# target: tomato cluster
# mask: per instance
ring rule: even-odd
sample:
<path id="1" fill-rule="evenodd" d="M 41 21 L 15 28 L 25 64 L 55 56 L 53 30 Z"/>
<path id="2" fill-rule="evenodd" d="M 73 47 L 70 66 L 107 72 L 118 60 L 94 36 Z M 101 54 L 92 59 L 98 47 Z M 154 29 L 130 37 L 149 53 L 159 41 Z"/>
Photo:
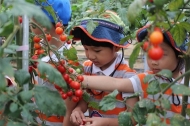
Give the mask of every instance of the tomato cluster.
<path id="1" fill-rule="evenodd" d="M 61 96 L 63 99 L 67 99 L 68 97 L 72 98 L 72 101 L 77 102 L 82 98 L 83 92 L 82 88 L 81 87 L 81 83 L 84 79 L 82 75 L 78 75 L 74 73 L 74 69 L 70 67 L 67 67 L 63 59 L 61 60 L 60 61 L 59 65 L 56 66 L 57 70 L 61 73 L 63 78 L 67 84 L 69 89 L 67 92 L 64 92 L 62 89 L 62 88 L 55 84 L 55 88 L 59 91 Z"/>
<path id="2" fill-rule="evenodd" d="M 148 54 L 149 58 L 153 59 L 154 60 L 160 60 L 158 59 L 162 58 L 163 54 L 163 50 L 162 49 L 159 45 L 163 42 L 164 39 L 161 29 L 157 27 L 155 27 L 153 32 L 150 33 L 149 37 L 149 41 L 145 41 L 143 44 L 142 48 L 144 51 L 148 51 Z"/>
<path id="3" fill-rule="evenodd" d="M 62 88 L 55 84 L 54 85 L 54 86 L 59 92 L 62 98 L 63 99 L 67 99 L 69 96 L 74 102 L 78 102 L 82 97 L 83 93 L 83 91 L 81 87 L 81 82 L 83 81 L 83 77 L 84 76 L 80 75 L 81 71 L 79 67 L 80 67 L 78 62 L 70 60 L 64 59 L 58 59 L 58 62 L 52 61 L 50 61 L 50 64 L 53 64 L 53 67 L 57 69 L 61 74 L 66 83 L 67 83 L 68 91 L 64 91 Z M 41 56 L 47 55 L 45 49 L 43 45 L 49 45 L 49 43 L 52 39 L 53 37 L 49 34 L 46 33 L 44 37 L 40 35 L 34 35 L 32 39 L 33 41 L 34 49 L 34 53 L 31 58 L 34 61 L 31 61 L 32 66 L 31 64 L 28 69 L 28 70 L 30 73 L 37 68 L 38 62 L 36 61 L 37 59 L 43 57 Z M 61 24 L 63 23 L 57 22 L 56 25 L 55 33 L 60 36 L 59 39 L 60 42 L 67 42 L 67 44 L 71 44 L 71 40 L 68 39 L 66 34 L 64 32 L 64 26 Z M 76 68 L 75 71 L 72 67 Z"/>

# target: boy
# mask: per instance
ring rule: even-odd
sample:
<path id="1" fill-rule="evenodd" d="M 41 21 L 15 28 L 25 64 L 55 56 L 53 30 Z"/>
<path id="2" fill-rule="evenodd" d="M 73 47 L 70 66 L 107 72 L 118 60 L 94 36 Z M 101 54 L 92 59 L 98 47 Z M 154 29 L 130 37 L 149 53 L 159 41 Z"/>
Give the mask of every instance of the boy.
<path id="1" fill-rule="evenodd" d="M 49 44 L 54 45 L 58 50 L 61 55 L 63 51 L 66 48 L 70 48 L 70 44 L 64 43 L 66 42 L 57 41 L 55 38 L 59 39 L 60 35 L 56 34 L 55 30 L 57 21 L 55 21 L 50 13 L 49 13 L 43 8 L 45 6 L 49 6 L 51 5 L 56 14 L 58 21 L 62 23 L 65 26 L 67 26 L 71 18 L 71 9 L 70 0 L 47 0 L 47 3 L 45 3 L 45 2 L 39 5 L 44 6 L 42 7 L 42 8 L 43 12 L 47 15 L 52 23 L 52 28 L 49 30 L 45 28 L 43 28 L 43 29 L 45 33 L 49 33 L 52 37 L 52 38 L 49 42 Z M 48 117 L 42 113 L 39 113 L 39 118 L 37 119 L 40 123 L 43 121 L 45 121 L 45 125 L 46 124 L 50 126 L 62 126 L 63 124 L 63 117 L 59 117 L 55 115 Z M 57 90 L 54 87 L 54 85 L 38 77 L 36 77 L 37 80 L 39 84 L 43 84 L 43 85 L 48 87 L 53 90 Z M 37 28 L 35 28 L 31 27 L 32 32 L 36 34 L 36 35 L 40 35 L 43 33 Z M 48 63 L 50 60 L 49 54 L 48 56 L 42 57 L 42 59 L 41 60 Z M 52 59 L 56 61 L 57 61 L 57 58 L 55 54 L 51 52 L 50 54 Z M 38 3 L 35 3 L 38 5 L 40 4 Z"/>
<path id="2" fill-rule="evenodd" d="M 84 74 L 92 76 L 97 76 L 101 75 L 114 77 L 117 78 L 129 78 L 135 74 L 134 70 L 130 69 L 127 64 L 123 57 L 124 57 L 123 48 L 128 46 L 128 42 L 123 43 L 125 44 L 120 44 L 120 40 L 124 37 L 123 32 L 123 28 L 117 24 L 113 23 L 108 19 L 87 19 L 82 21 L 80 26 L 75 27 L 71 32 L 72 35 L 74 35 L 74 40 L 80 39 L 85 51 L 86 57 L 90 60 L 84 61 Z M 110 111 L 104 112 L 98 109 L 92 107 L 88 107 L 88 103 L 83 100 L 80 100 L 75 108 L 72 112 L 70 118 L 71 122 L 77 125 L 83 124 L 81 120 L 85 118 L 83 113 L 88 109 L 89 111 L 89 115 L 93 120 L 91 125 L 102 126 L 113 124 L 111 125 L 118 126 L 118 121 L 117 117 L 119 113 L 126 110 L 127 108 L 125 104 L 126 103 L 116 102 L 116 108 Z M 99 103 L 102 98 L 109 93 L 104 91 L 96 90 L 87 90 L 91 95 L 89 102 L 94 102 Z M 87 30 L 88 21 L 92 21 L 97 24 L 96 28 L 95 28 L 91 35 Z M 131 94 L 120 92 L 117 96 L 117 100 L 121 100 L 125 97 L 129 96 Z M 132 107 L 138 100 L 138 98 L 133 98 L 126 101 L 128 105 Z M 122 48 L 122 54 L 117 52 Z M 128 108 L 129 112 L 132 108 Z M 71 109 L 67 111 L 71 111 Z"/>

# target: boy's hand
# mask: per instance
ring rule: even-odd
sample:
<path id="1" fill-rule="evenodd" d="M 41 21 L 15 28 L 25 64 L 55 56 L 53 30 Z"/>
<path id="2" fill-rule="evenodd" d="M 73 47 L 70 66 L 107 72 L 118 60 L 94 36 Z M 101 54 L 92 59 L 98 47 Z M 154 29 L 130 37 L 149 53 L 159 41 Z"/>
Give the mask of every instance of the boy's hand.
<path id="1" fill-rule="evenodd" d="M 108 125 L 109 122 L 108 122 L 107 118 L 97 117 L 94 117 L 90 118 L 86 118 L 82 120 L 89 126 L 104 126 Z M 84 125 L 79 125 L 82 126 L 86 126 Z"/>
<path id="2" fill-rule="evenodd" d="M 73 110 L 73 111 L 70 117 L 70 121 L 74 124 L 78 126 L 83 124 L 83 119 L 85 119 L 84 113 L 80 110 L 78 108 L 77 110 Z"/>

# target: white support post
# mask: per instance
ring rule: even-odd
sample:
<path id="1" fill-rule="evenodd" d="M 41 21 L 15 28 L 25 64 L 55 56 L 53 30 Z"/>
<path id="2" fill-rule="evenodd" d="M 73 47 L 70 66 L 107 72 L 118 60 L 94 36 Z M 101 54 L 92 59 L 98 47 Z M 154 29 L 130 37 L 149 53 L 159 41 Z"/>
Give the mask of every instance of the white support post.
<path id="1" fill-rule="evenodd" d="M 29 71 L 28 70 L 29 62 L 28 58 L 29 60 L 29 20 L 27 16 L 25 14 L 23 17 L 22 15 L 23 21 L 23 43 L 22 45 L 24 49 L 25 48 L 24 50 L 23 48 L 22 54 L 22 59 L 23 57 L 22 62 L 22 69 Z M 28 90 L 29 86 L 27 83 L 24 88 L 26 89 L 24 90 Z"/>

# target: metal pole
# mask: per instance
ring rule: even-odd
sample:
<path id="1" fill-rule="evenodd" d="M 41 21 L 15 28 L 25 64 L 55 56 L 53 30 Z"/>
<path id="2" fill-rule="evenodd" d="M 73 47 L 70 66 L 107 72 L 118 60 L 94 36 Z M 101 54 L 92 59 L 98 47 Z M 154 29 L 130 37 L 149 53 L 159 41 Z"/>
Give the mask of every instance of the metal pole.
<path id="1" fill-rule="evenodd" d="M 25 15 L 21 18 L 23 18 L 23 41 L 22 45 L 23 49 L 22 56 L 22 69 L 29 71 L 28 70 L 29 62 L 28 58 L 29 60 L 29 20 L 27 16 Z M 29 87 L 29 86 L 27 83 L 24 88 L 27 90 Z"/>

